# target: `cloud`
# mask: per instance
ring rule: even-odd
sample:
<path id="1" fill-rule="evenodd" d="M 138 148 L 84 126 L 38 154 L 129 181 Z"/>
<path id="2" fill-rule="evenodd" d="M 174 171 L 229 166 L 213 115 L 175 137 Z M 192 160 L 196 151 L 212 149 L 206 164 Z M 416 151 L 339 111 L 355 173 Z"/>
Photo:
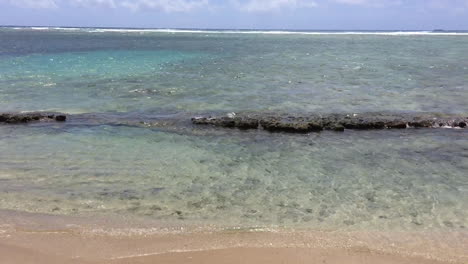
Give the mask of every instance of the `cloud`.
<path id="1" fill-rule="evenodd" d="M 46 8 L 50 9 L 58 7 L 55 1 L 53 0 L 0 0 L 0 3 L 4 3 L 8 4 L 22 8 Z"/>
<path id="2" fill-rule="evenodd" d="M 249 0 L 246 2 L 241 2 L 236 0 L 232 3 L 239 9 L 243 11 L 252 12 L 259 12 L 278 11 L 285 8 L 293 9 L 300 8 L 308 8 L 315 7 L 319 4 L 312 0 Z"/>
<path id="3" fill-rule="evenodd" d="M 71 3 L 70 4 L 77 6 L 89 7 L 104 6 L 114 8 L 118 7 L 117 6 L 116 2 L 113 0 L 70 0 L 72 1 L 66 1 Z"/>
<path id="4" fill-rule="evenodd" d="M 187 12 L 196 9 L 204 7 L 209 7 L 209 3 L 208 0 L 127 0 L 119 2 L 121 7 L 129 8 L 135 11 L 143 9 L 154 9 L 161 10 L 165 12 Z"/>
<path id="5" fill-rule="evenodd" d="M 125 8 L 133 10 L 150 9 L 158 10 L 166 12 L 186 12 L 195 9 L 209 6 L 208 0 L 0 0 L 0 4 L 4 3 L 22 8 L 34 8 L 51 9 L 66 5 L 77 6 L 91 8 L 98 7 L 121 8 Z"/>
<path id="6" fill-rule="evenodd" d="M 333 2 L 344 4 L 353 5 L 369 6 L 374 7 L 382 7 L 394 5 L 400 5 L 404 2 L 401 0 L 333 0 Z"/>
<path id="7" fill-rule="evenodd" d="M 406 8 L 421 9 L 427 8 L 432 9 L 437 9 L 462 13 L 468 11 L 468 0 L 381 0 L 221 0 L 122 0 L 0 0 L 0 4 L 5 4 L 22 8 L 49 9 L 55 9 L 68 6 L 78 7 L 93 8 L 99 7 L 104 8 L 116 8 L 127 9 L 132 11 L 145 10 L 155 10 L 169 13 L 176 12 L 187 12 L 198 9 L 201 10 L 209 10 L 219 8 L 223 8 L 247 12 L 279 12 L 283 10 L 294 10 L 302 8 L 311 8 L 319 6 L 327 6 L 332 4 L 356 6 L 376 8 L 401 6 Z"/>
<path id="8" fill-rule="evenodd" d="M 335 0 L 336 2 L 341 3 L 347 4 L 358 5 L 365 4 L 369 1 L 367 0 Z"/>

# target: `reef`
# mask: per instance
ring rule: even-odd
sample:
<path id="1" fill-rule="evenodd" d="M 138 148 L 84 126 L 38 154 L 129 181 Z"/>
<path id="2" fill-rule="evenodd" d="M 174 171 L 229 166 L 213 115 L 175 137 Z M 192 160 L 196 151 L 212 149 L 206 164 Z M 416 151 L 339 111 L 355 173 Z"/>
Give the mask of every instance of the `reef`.
<path id="1" fill-rule="evenodd" d="M 265 113 L 230 113 L 226 115 L 212 116 L 198 116 L 192 118 L 192 123 L 196 125 L 209 125 L 219 127 L 246 129 L 261 129 L 273 132 L 305 133 L 323 131 L 323 130 L 344 131 L 345 129 L 362 130 L 393 129 L 422 128 L 439 128 L 443 127 L 458 128 L 466 128 L 468 123 L 468 117 L 456 115 L 449 115 L 429 113 L 406 113 L 402 114 L 382 113 L 323 114 L 292 115 L 290 114 Z"/>
<path id="2" fill-rule="evenodd" d="M 0 123 L 15 124 L 20 124 L 25 123 L 36 122 L 53 121 L 62 122 L 66 121 L 67 117 L 65 114 L 57 113 L 29 112 L 31 113 L 0 113 Z"/>
<path id="3" fill-rule="evenodd" d="M 243 112 L 245 113 L 233 113 L 214 115 L 205 115 L 192 117 L 187 113 L 181 113 L 170 115 L 131 113 L 91 113 L 70 115 L 61 113 L 30 112 L 32 113 L 0 113 L 0 123 L 7 124 L 24 124 L 34 122 L 43 122 L 48 123 L 69 121 L 68 125 L 88 125 L 92 126 L 99 125 L 142 127 L 161 129 L 172 131 L 184 131 L 191 130 L 195 131 L 204 126 L 227 128 L 235 128 L 243 130 L 263 130 L 271 132 L 303 133 L 318 132 L 325 130 L 339 131 L 352 130 L 406 129 L 413 128 L 467 128 L 468 122 L 468 117 L 463 115 L 455 115 L 435 113 L 355 113 L 347 114 L 343 113 L 329 114 L 302 114 Z"/>

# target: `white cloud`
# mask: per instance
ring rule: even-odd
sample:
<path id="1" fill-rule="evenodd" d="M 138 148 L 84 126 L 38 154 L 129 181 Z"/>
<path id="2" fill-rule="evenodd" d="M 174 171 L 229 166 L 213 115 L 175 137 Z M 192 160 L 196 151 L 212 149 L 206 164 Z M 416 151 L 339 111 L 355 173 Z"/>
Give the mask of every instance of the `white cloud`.
<path id="1" fill-rule="evenodd" d="M 355 5 L 353 6 L 374 7 L 405 6 L 415 8 L 429 8 L 449 11 L 464 12 L 468 11 L 468 0 L 422 0 L 411 2 L 408 0 L 227 0 L 218 2 L 214 0 L 0 0 L 0 4 L 6 4 L 22 8 L 52 9 L 67 6 L 76 6 L 90 8 L 100 7 L 113 8 L 122 8 L 134 11 L 143 10 L 154 10 L 166 12 L 188 12 L 196 9 L 211 10 L 219 7 L 224 8 L 231 8 L 246 12 L 277 12 L 288 9 L 291 10 L 302 8 L 312 8 L 318 6 L 326 6 L 330 4 Z"/>
<path id="2" fill-rule="evenodd" d="M 259 12 L 278 11 L 285 8 L 293 9 L 300 8 L 306 8 L 315 7 L 319 4 L 312 0 L 249 0 L 246 2 L 241 2 L 237 0 L 233 2 L 237 8 L 243 11 L 252 12 Z"/>
<path id="3" fill-rule="evenodd" d="M 369 1 L 367 0 L 335 0 L 336 2 L 341 3 L 356 5 L 365 4 Z"/>
<path id="4" fill-rule="evenodd" d="M 209 6 L 209 0 L 0 0 L 0 4 L 4 3 L 22 8 L 42 8 L 46 9 L 57 8 L 63 5 L 68 5 L 86 7 L 91 8 L 101 6 L 101 7 L 118 8 L 128 8 L 133 10 L 150 9 L 158 10 L 166 12 L 186 12 L 195 9 Z"/>
<path id="5" fill-rule="evenodd" d="M 394 5 L 399 5 L 403 3 L 402 0 L 333 0 L 334 2 L 339 3 L 353 5 L 358 5 L 376 7 L 382 7 Z"/>
<path id="6" fill-rule="evenodd" d="M 120 6 L 134 10 L 147 9 L 156 9 L 161 10 L 167 12 L 185 12 L 200 8 L 209 6 L 208 0 L 126 0 L 120 2 Z"/>
<path id="7" fill-rule="evenodd" d="M 58 7 L 55 1 L 53 0 L 0 0 L 0 3 L 5 3 L 22 8 L 56 8 Z"/>
<path id="8" fill-rule="evenodd" d="M 89 7 L 104 6 L 114 8 L 118 6 L 114 0 L 71 0 L 67 2 L 69 2 L 73 5 L 80 6 Z"/>

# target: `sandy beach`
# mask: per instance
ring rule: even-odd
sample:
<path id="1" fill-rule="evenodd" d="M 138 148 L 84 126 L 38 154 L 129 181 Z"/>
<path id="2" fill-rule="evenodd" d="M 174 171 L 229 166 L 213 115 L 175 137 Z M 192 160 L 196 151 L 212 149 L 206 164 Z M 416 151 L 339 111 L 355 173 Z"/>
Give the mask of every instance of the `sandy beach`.
<path id="1" fill-rule="evenodd" d="M 131 220 L 134 225 L 128 226 L 122 221 L 114 219 L 65 217 L 4 211 L 0 218 L 0 263 L 4 264 L 92 263 L 244 263 L 422 263 L 466 263 L 468 259 L 467 251 L 468 237 L 467 233 L 425 232 L 404 233 L 394 232 L 389 233 L 373 231 L 332 231 L 290 230 L 259 228 L 234 228 L 230 229 L 211 227 L 167 227 Z"/>
<path id="2" fill-rule="evenodd" d="M 176 264 L 189 263 L 221 263 L 225 264 L 236 263 L 331 263 L 348 263 L 352 264 L 357 263 L 396 264 L 396 263 L 421 264 L 453 263 L 451 262 L 428 260 L 423 258 L 409 257 L 404 257 L 396 255 L 388 255 L 356 250 L 333 250 L 293 248 L 241 248 L 172 253 L 148 256 L 136 257 L 128 257 L 114 260 L 98 259 L 76 259 L 48 254 L 23 248 L 6 245 L 0 245 L 0 252 L 3 257 L 2 263 L 34 263 L 38 264 L 71 263 L 78 263 L 82 264 L 91 263 L 122 263 L 120 264 L 136 263 L 146 264 L 153 263 L 172 263 Z"/>

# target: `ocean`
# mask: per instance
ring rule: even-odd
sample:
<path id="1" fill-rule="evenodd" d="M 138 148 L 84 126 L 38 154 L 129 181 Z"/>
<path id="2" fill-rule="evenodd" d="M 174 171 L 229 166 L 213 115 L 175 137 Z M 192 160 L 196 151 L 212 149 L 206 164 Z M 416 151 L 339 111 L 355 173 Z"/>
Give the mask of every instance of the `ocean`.
<path id="1" fill-rule="evenodd" d="M 69 121 L 60 123 L 0 124 L 0 209 L 65 216 L 121 216 L 181 225 L 211 225 L 221 227 L 260 227 L 303 228 L 311 230 L 464 231 L 468 226 L 468 130 L 453 128 L 427 129 L 327 131 L 297 134 L 223 128 L 201 128 L 189 124 L 193 116 L 237 112 L 306 114 L 315 113 L 436 113 L 468 116 L 468 32 L 384 31 L 265 31 L 130 29 L 2 27 L 0 31 L 0 112 L 20 112 L 43 111 L 71 114 Z M 132 120 L 143 124 L 138 126 L 116 123 L 111 120 Z M 144 120 L 159 120 L 157 125 L 144 126 Z"/>

